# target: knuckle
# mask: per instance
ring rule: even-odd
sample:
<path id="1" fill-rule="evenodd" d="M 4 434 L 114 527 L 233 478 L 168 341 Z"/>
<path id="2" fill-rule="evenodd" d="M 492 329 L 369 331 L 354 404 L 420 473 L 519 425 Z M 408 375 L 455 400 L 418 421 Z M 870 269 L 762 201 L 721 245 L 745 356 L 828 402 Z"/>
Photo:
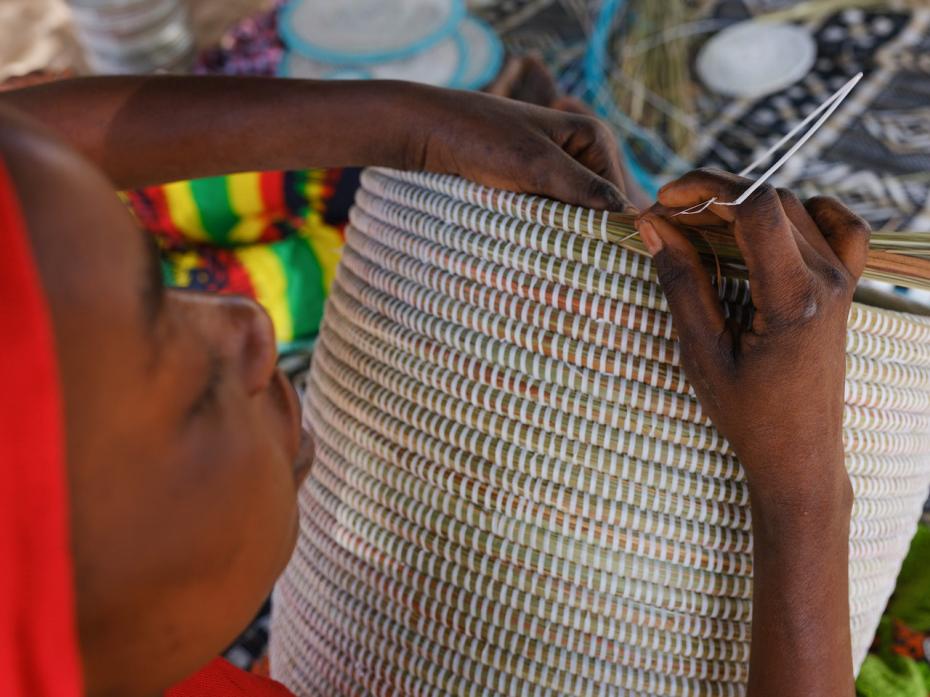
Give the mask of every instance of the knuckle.
<path id="1" fill-rule="evenodd" d="M 692 170 L 687 172 L 678 178 L 675 183 L 684 185 L 701 184 L 705 184 L 716 182 L 721 172 L 709 167 L 703 167 L 698 169 Z"/>
<path id="2" fill-rule="evenodd" d="M 834 235 L 838 232 L 848 239 L 862 245 L 867 245 L 871 237 L 871 227 L 863 221 L 858 219 L 850 219 L 838 224 L 834 226 Z"/>
<path id="3" fill-rule="evenodd" d="M 822 195 L 815 195 L 806 200 L 805 204 L 808 209 L 819 210 L 825 205 L 833 203 L 836 200 L 831 197 Z"/>
<path id="4" fill-rule="evenodd" d="M 705 167 L 695 171 L 702 177 L 711 180 L 730 193 L 737 192 L 742 193 L 744 187 L 752 183 L 749 179 L 712 167 Z"/>
<path id="5" fill-rule="evenodd" d="M 822 304 L 819 289 L 812 278 L 799 279 L 795 278 L 784 280 L 782 290 L 779 294 L 782 300 L 777 307 L 769 308 L 767 312 L 767 323 L 769 330 L 776 330 L 780 332 L 792 332 L 806 325 L 815 319 L 822 310 Z"/>
<path id="6" fill-rule="evenodd" d="M 863 242 L 868 242 L 871 236 L 872 230 L 870 224 L 864 219 L 849 209 L 846 209 L 849 216 L 846 222 L 845 227 L 847 234 L 856 237 L 861 237 Z"/>
<path id="7" fill-rule="evenodd" d="M 829 234 L 839 233 L 856 236 L 860 236 L 866 239 L 871 235 L 871 227 L 865 220 L 837 199 L 829 196 L 814 196 L 806 201 L 805 206 L 818 227 L 826 228 L 822 232 Z"/>
<path id="8" fill-rule="evenodd" d="M 598 120 L 596 122 L 596 129 L 595 140 L 601 144 L 612 147 L 617 143 L 613 132 L 608 125 L 602 121 Z"/>
<path id="9" fill-rule="evenodd" d="M 799 328 L 804 327 L 811 323 L 830 319 L 845 311 L 848 307 L 855 285 L 854 281 L 844 269 L 831 264 L 826 266 L 818 278 L 813 278 L 803 285 L 793 300 L 795 326 Z"/>
<path id="10" fill-rule="evenodd" d="M 815 224 L 825 236 L 829 236 L 831 226 L 830 223 L 831 216 L 830 211 L 834 208 L 833 200 L 829 197 L 817 195 L 808 199 L 804 203 L 804 207 Z"/>
<path id="11" fill-rule="evenodd" d="M 847 249 L 851 247 L 861 254 L 868 255 L 869 241 L 871 237 L 871 229 L 869 225 L 863 221 L 855 221 L 850 221 L 846 224 L 839 227 L 840 234 L 843 236 Z"/>
<path id="12" fill-rule="evenodd" d="M 754 194 L 751 198 L 755 198 L 772 202 L 779 199 L 776 189 L 770 183 L 764 183 L 758 187 Z"/>
<path id="13" fill-rule="evenodd" d="M 701 187 L 717 195 L 733 200 L 742 193 L 740 180 L 721 170 L 711 167 L 704 167 L 687 172 L 673 183 L 682 186 L 694 186 Z"/>
<path id="14" fill-rule="evenodd" d="M 793 207 L 800 207 L 800 201 L 793 191 L 787 188 L 781 187 L 777 187 L 775 191 L 784 208 Z"/>
<path id="15" fill-rule="evenodd" d="M 827 195 L 815 195 L 807 200 L 806 205 L 822 212 L 826 212 L 848 210 L 837 198 Z"/>
<path id="16" fill-rule="evenodd" d="M 837 299 L 841 298 L 845 299 L 851 295 L 855 288 L 855 280 L 845 268 L 832 264 L 828 264 L 822 273 L 822 277 L 825 289 L 830 296 Z"/>
<path id="17" fill-rule="evenodd" d="M 551 166 L 554 152 L 554 148 L 549 143 L 544 141 L 541 147 L 539 142 L 525 141 L 517 150 L 522 161 L 523 166 L 530 171 L 539 174 L 543 174 L 547 173 Z"/>
<path id="18" fill-rule="evenodd" d="M 820 310 L 820 293 L 817 284 L 813 278 L 808 277 L 801 281 L 796 282 L 793 295 L 793 301 L 796 309 L 800 317 L 805 319 L 813 316 Z"/>
<path id="19" fill-rule="evenodd" d="M 761 217 L 770 225 L 778 221 L 775 217 L 781 213 L 781 200 L 775 189 L 769 184 L 763 184 L 752 194 L 738 210 L 743 209 L 750 217 L 755 218 Z"/>
<path id="20" fill-rule="evenodd" d="M 572 117 L 574 122 L 574 128 L 577 133 L 589 140 L 598 140 L 600 129 L 600 124 L 597 119 L 586 115 L 578 115 Z"/>
<path id="21" fill-rule="evenodd" d="M 803 281 L 794 283 L 790 295 L 791 300 L 790 304 L 802 315 L 806 315 L 811 313 L 812 308 L 819 304 L 817 296 L 817 286 L 810 278 Z"/>
<path id="22" fill-rule="evenodd" d="M 622 205 L 622 200 L 617 200 L 620 198 L 617 191 L 611 183 L 599 177 L 591 175 L 586 187 L 588 194 L 588 200 L 598 207 L 614 207 L 618 205 Z"/>
<path id="23" fill-rule="evenodd" d="M 671 297 L 687 290 L 690 284 L 691 276 L 686 264 L 676 258 L 675 253 L 664 248 L 654 259 L 657 273 L 663 291 L 666 295 Z"/>
<path id="24" fill-rule="evenodd" d="M 598 200 L 605 199 L 608 195 L 605 183 L 592 175 L 588 180 L 585 187 L 586 193 L 589 199 L 594 200 Z"/>

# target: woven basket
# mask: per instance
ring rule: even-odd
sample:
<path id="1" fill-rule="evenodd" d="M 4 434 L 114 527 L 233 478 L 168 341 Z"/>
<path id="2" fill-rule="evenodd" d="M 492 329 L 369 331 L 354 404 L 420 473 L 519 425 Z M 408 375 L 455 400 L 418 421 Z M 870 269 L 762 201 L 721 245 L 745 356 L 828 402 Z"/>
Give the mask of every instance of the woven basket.
<path id="1" fill-rule="evenodd" d="M 752 569 L 751 521 L 744 475 L 727 442 L 711 426 L 683 377 L 668 309 L 648 259 L 607 242 L 604 214 L 538 198 L 488 189 L 454 177 L 368 169 L 364 174 L 313 365 L 304 411 L 317 443 L 314 470 L 300 492 L 301 532 L 297 550 L 276 590 L 271 641 L 272 674 L 298 694 L 470 695 L 519 694 L 740 695 L 748 675 Z M 918 519 L 930 482 L 930 320 L 856 304 L 849 318 L 844 436 L 855 500 L 850 537 L 850 603 L 855 665 L 863 659 Z M 749 299 L 745 283 L 725 280 L 719 290 L 730 316 L 743 315 Z"/>

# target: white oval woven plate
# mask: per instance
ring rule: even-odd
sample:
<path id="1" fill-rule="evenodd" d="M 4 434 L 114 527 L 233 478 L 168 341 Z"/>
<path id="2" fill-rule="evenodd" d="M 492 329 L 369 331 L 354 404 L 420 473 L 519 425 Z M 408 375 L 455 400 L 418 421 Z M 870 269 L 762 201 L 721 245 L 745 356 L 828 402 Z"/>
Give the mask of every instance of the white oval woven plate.
<path id="1" fill-rule="evenodd" d="M 282 8 L 279 18 L 279 30 L 284 41 L 291 49 L 313 60 L 334 64 L 376 63 L 407 58 L 432 46 L 453 33 L 465 15 L 464 0 L 293 0 Z"/>

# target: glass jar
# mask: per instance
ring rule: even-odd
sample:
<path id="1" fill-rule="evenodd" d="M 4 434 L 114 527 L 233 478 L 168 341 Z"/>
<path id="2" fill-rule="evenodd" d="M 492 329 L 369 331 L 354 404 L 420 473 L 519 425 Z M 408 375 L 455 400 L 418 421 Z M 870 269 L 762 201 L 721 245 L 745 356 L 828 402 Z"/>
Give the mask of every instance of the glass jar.
<path id="1" fill-rule="evenodd" d="M 69 0 L 78 38 L 82 45 L 90 68 L 93 72 L 103 74 L 124 73 L 185 72 L 191 67 L 195 53 L 195 45 L 187 8 L 183 0 Z"/>

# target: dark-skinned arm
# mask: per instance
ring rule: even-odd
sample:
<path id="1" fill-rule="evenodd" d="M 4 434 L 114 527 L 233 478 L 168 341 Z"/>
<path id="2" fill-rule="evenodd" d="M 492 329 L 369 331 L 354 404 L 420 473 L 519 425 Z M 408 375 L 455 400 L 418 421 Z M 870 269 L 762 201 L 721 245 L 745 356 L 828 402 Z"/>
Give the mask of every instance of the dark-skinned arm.
<path id="1" fill-rule="evenodd" d="M 854 693 L 848 602 L 848 540 L 852 492 L 845 466 L 841 427 L 844 397 L 846 323 L 856 282 L 864 268 L 868 248 L 869 226 L 834 199 L 816 197 L 803 204 L 789 192 L 764 187 L 738 208 L 714 205 L 704 214 L 673 218 L 672 212 L 716 197 L 722 201 L 735 200 L 750 182 L 718 172 L 697 171 L 661 189 L 658 205 L 640 219 L 639 232 L 655 263 L 681 343 L 683 367 L 706 413 L 731 444 L 743 465 L 750 494 L 753 536 L 753 615 L 748 697 L 851 697 Z M 726 321 L 709 276 L 680 225 L 686 219 L 689 225 L 727 225 L 739 246 L 748 269 L 755 313 L 750 327 L 741 330 Z"/>
<path id="2" fill-rule="evenodd" d="M 619 156 L 609 129 L 592 117 L 548 109 L 494 96 L 391 81 L 332 82 L 243 77 L 126 76 L 82 78 L 55 82 L 0 94 L 0 103 L 6 103 L 50 127 L 106 172 L 118 189 L 239 171 L 376 165 L 458 174 L 487 185 L 547 195 L 569 202 L 601 208 L 620 209 L 624 204 Z"/>

